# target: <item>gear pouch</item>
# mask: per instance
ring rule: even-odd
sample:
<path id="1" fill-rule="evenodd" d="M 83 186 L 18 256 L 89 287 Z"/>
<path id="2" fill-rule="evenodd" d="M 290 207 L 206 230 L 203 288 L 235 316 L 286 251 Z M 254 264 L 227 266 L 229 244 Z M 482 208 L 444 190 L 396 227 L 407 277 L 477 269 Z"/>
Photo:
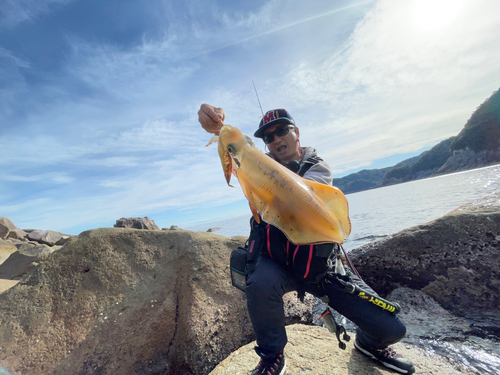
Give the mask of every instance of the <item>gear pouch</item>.
<path id="1" fill-rule="evenodd" d="M 248 249 L 240 247 L 232 251 L 230 258 L 230 263 L 231 281 L 233 286 L 242 291 L 246 293 L 246 277 L 247 273 L 246 270 L 248 253 Z"/>

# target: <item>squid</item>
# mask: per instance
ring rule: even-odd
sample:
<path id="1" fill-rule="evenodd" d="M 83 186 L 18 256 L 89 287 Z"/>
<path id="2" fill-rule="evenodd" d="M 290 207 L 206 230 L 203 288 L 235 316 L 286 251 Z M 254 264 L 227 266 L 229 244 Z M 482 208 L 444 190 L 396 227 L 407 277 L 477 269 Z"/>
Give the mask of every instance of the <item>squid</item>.
<path id="1" fill-rule="evenodd" d="M 350 233 L 351 227 L 349 216 L 348 202 L 344 194 L 338 188 L 305 179 L 294 173 L 256 148 L 252 139 L 233 126 L 219 124 L 222 126 L 219 135 L 212 138 L 207 146 L 218 141 L 218 152 L 222 165 L 225 178 L 230 187 L 232 173 L 236 176 L 246 198 L 249 202 L 250 208 L 256 221 L 260 223 L 261 217 L 264 222 L 274 225 L 284 233 L 290 241 L 296 245 L 327 243 L 343 243 Z"/>

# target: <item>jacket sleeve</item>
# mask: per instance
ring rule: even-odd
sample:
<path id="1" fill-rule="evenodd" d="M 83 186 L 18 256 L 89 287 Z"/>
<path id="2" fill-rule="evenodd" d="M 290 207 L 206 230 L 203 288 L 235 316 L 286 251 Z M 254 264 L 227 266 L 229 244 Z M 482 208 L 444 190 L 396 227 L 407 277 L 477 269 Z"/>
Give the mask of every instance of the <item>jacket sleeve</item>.
<path id="1" fill-rule="evenodd" d="M 304 178 L 331 186 L 333 182 L 333 174 L 331 169 L 325 161 L 321 161 L 311 166 L 309 170 L 304 174 Z"/>

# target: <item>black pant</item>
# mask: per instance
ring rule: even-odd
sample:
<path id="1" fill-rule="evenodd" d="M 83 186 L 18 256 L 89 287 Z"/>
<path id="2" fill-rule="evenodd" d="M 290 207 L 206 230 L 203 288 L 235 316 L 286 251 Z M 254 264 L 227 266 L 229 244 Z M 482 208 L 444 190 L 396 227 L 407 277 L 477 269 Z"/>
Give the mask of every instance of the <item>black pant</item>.
<path id="1" fill-rule="evenodd" d="M 258 260 L 254 272 L 247 278 L 247 299 L 248 309 L 252 324 L 257 337 L 257 343 L 261 351 L 267 354 L 279 353 L 283 350 L 287 342 L 283 298 L 284 294 L 297 289 L 298 281 L 294 276 L 266 255 L 261 255 Z M 325 283 L 323 290 L 317 283 L 304 285 L 307 292 L 319 297 L 326 294 L 329 298 L 329 306 L 343 315 L 357 325 L 357 340 L 364 346 L 382 349 L 402 339 L 406 332 L 406 328 L 397 316 L 376 306 L 369 302 L 349 293 L 336 283 L 330 284 Z M 362 289 L 371 293 L 377 294 L 357 277 L 351 279 Z"/>

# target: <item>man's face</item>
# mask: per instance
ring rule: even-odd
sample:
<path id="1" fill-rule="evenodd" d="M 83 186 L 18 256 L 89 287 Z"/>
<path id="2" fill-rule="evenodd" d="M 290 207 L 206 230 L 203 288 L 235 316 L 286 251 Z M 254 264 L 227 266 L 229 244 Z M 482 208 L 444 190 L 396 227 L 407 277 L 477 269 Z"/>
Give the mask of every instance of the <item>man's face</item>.
<path id="1" fill-rule="evenodd" d="M 279 129 L 286 127 L 290 125 L 284 124 L 276 124 L 267 129 L 263 134 L 268 135 L 274 133 L 274 140 L 267 145 L 271 154 L 278 160 L 285 163 L 289 162 L 293 160 L 300 160 L 300 154 L 298 150 L 299 144 L 299 129 L 295 127 L 291 127 L 286 135 L 280 137 L 274 132 Z"/>

